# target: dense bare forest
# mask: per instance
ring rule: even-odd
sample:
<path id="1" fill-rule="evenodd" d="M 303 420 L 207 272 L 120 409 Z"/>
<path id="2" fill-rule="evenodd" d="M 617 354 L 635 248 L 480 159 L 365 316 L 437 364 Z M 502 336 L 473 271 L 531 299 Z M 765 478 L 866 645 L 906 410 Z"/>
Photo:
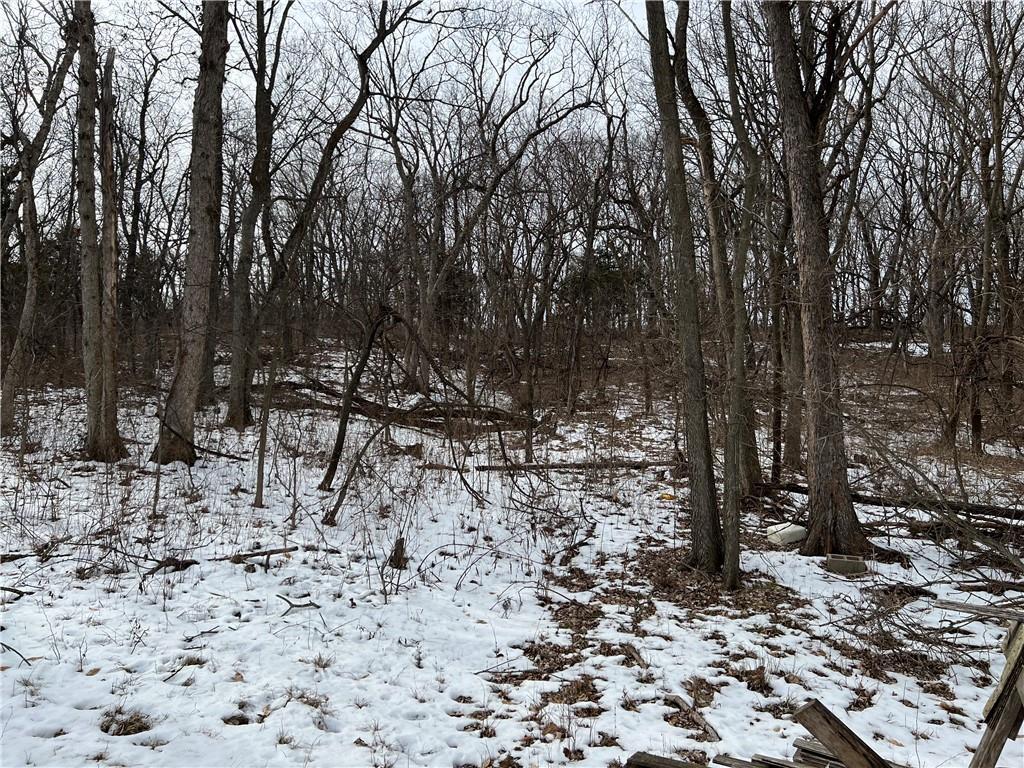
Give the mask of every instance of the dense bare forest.
<path id="1" fill-rule="evenodd" d="M 1024 107 L 1024 4 L 974 2 L 402 2 L 331 0 L 11 2 L 0 20 L 2 238 L 0 530 L 0 745 L 3 765 L 204 765 L 685 766 L 1020 766 L 1024 702 Z"/>

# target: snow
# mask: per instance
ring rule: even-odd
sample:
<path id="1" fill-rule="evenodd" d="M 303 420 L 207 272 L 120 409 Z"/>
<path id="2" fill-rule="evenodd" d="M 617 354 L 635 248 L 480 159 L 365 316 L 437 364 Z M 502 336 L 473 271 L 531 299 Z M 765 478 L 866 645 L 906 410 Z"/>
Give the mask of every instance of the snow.
<path id="1" fill-rule="evenodd" d="M 132 456 L 111 467 L 80 461 L 81 392 L 50 388 L 33 395 L 33 438 L 24 455 L 16 439 L 3 445 L 0 518 L 4 552 L 26 552 L 56 540 L 49 554 L 0 564 L 0 583 L 32 594 L 3 593 L 2 639 L 11 649 L 0 655 L 0 761 L 4 765 L 332 766 L 609 765 L 636 751 L 791 755 L 793 739 L 806 734 L 788 714 L 806 698 L 817 697 L 887 758 L 914 766 L 965 766 L 979 738 L 982 708 L 1001 669 L 1001 626 L 943 612 L 912 596 L 897 614 L 906 651 L 926 651 L 930 631 L 979 660 L 970 668 L 960 652 L 930 678 L 895 668 L 882 681 L 850 654 L 868 647 L 886 620 L 872 618 L 871 590 L 899 584 L 923 586 L 942 599 L 977 600 L 959 589 L 953 555 L 926 541 L 886 537 L 882 543 L 911 556 L 912 567 L 872 561 L 869 574 L 851 580 L 824 571 L 821 561 L 783 548 L 750 549 L 747 541 L 763 540 L 764 521 L 748 515 L 742 564 L 748 588 L 736 597 L 720 593 L 714 582 L 675 572 L 671 548 L 685 546 L 684 487 L 661 472 L 556 473 L 548 485 L 535 478 L 469 471 L 465 480 L 482 496 L 478 501 L 452 473 L 418 468 L 420 460 L 373 449 L 334 529 L 319 522 L 336 497 L 317 488 L 335 434 L 330 413 L 280 408 L 271 419 L 265 508 L 253 509 L 255 433 L 221 429 L 217 411 L 203 413 L 201 445 L 246 461 L 204 455 L 195 467 L 158 468 L 146 462 L 155 434 L 152 395 L 125 394 L 120 419 Z M 538 453 L 538 459 L 669 454 L 672 409 L 644 418 L 627 395 L 615 393 L 614 423 L 588 416 L 566 425 Z M 723 739 L 707 742 L 696 729 L 673 725 L 672 693 L 694 703 L 697 680 L 717 689 L 702 713 Z M 417 432 L 393 430 L 396 443 L 424 442 L 426 461 L 449 462 L 453 446 Z M 149 728 L 123 736 L 101 731 L 104 718 L 134 714 Z M 475 440 L 468 465 L 501 457 L 493 434 Z M 291 547 L 294 551 L 239 562 L 223 559 L 240 552 Z M 399 535 L 410 561 L 403 571 L 385 566 Z M 199 561 L 185 570 L 149 572 L 166 556 Z M 354 423 L 342 471 L 372 425 Z M 1008 743 L 999 766 L 1020 766 L 1024 753 L 1020 741 Z M 954 621 L 963 623 L 961 635 L 942 632 Z M 646 667 L 624 650 L 635 647 Z"/>

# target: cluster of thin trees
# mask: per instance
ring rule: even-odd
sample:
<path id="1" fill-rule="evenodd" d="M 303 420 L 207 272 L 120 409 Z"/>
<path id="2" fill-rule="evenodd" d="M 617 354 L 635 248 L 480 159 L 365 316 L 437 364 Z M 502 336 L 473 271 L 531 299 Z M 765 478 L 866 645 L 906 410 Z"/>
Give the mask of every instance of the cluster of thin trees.
<path id="1" fill-rule="evenodd" d="M 743 499 L 766 477 L 797 470 L 807 476 L 810 529 L 804 552 L 865 552 L 868 546 L 850 502 L 838 354 L 848 336 L 927 344 L 943 441 L 980 452 L 998 417 L 1020 405 L 1022 315 L 1024 6 L 988 3 L 776 2 L 558 6 L 519 4 L 296 4 L 288 0 L 188 5 L 7 4 L 3 45 L 3 431 L 17 428 L 17 394 L 31 380 L 81 359 L 87 404 L 86 454 L 105 462 L 125 455 L 117 423 L 118 381 L 151 382 L 161 366 L 161 341 L 174 345 L 173 373 L 161 407 L 155 462 L 196 460 L 195 410 L 217 398 L 212 376 L 218 351 L 229 358 L 226 423 L 241 430 L 251 425 L 253 376 L 268 348 L 286 360 L 335 336 L 350 344 L 370 343 L 382 317 L 402 318 L 404 386 L 429 396 L 439 370 L 459 371 L 468 401 L 500 388 L 527 414 L 575 408 L 589 381 L 599 382 L 613 354 L 632 358 L 647 409 L 666 371 L 678 385 L 692 518 L 692 565 L 738 583 L 738 523 Z M 724 491 L 719 499 L 712 457 L 714 426 L 724 425 Z M 755 435 L 766 426 L 771 455 L 759 456 Z M 527 430 L 525 459 L 531 461 L 535 435 Z"/>

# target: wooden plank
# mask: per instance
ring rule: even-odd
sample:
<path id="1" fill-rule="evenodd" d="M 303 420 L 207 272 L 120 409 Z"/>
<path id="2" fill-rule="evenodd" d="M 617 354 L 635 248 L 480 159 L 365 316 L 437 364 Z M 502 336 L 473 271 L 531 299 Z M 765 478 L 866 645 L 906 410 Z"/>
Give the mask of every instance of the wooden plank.
<path id="1" fill-rule="evenodd" d="M 1002 708 L 994 722 L 990 723 L 986 729 L 971 761 L 970 768 L 995 768 L 1006 742 L 1010 738 L 1018 731 L 1024 719 L 1024 705 L 1022 699 L 1024 691 L 1018 691 L 1018 695 L 1008 698 L 1006 705 Z"/>
<path id="2" fill-rule="evenodd" d="M 785 759 L 758 754 L 754 754 L 751 759 L 756 767 L 761 768 L 805 768 L 802 764 Z"/>
<path id="3" fill-rule="evenodd" d="M 694 763 L 656 755 L 644 752 L 637 752 L 630 756 L 625 764 L 626 768 L 705 768 L 704 766 Z"/>
<path id="4" fill-rule="evenodd" d="M 795 762 L 812 764 L 824 768 L 843 768 L 842 763 L 821 743 L 812 739 L 796 738 L 793 743 L 796 749 Z M 887 761 L 891 768 L 906 768 L 906 766 L 892 761 Z"/>
<path id="5" fill-rule="evenodd" d="M 933 600 L 932 605 L 938 608 L 992 618 L 1006 619 L 1013 621 L 1024 622 L 1024 610 L 989 605 L 964 603 L 945 600 Z"/>
<path id="6" fill-rule="evenodd" d="M 985 721 L 990 724 L 997 719 L 1002 709 L 1011 705 L 1014 699 L 1021 700 L 1024 696 L 1024 650 L 1018 646 L 1017 652 L 1011 657 L 1007 659 L 1007 665 L 998 682 L 996 691 L 990 700 L 990 705 L 986 706 L 986 714 Z M 1015 732 L 1009 738 L 1015 738 Z"/>
<path id="7" fill-rule="evenodd" d="M 754 763 L 727 755 L 716 755 L 712 760 L 712 764 L 727 766 L 727 768 L 757 768 Z"/>
<path id="8" fill-rule="evenodd" d="M 816 699 L 811 699 L 794 713 L 794 719 L 802 725 L 848 768 L 889 768 L 889 764 L 878 755 L 849 728 Z"/>

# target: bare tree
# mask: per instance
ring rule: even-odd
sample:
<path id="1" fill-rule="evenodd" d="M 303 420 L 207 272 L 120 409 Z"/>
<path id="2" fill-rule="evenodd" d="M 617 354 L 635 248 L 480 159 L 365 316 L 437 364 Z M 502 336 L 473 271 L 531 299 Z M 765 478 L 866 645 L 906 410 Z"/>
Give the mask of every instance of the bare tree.
<path id="1" fill-rule="evenodd" d="M 40 242 L 34 187 L 34 177 L 50 132 L 67 76 L 79 45 L 79 34 L 72 17 L 62 17 L 62 47 L 53 63 L 44 59 L 40 48 L 27 42 L 31 24 L 23 6 L 16 20 L 9 17 L 12 29 L 16 29 L 19 37 L 19 48 L 32 50 L 45 69 L 46 79 L 41 98 L 37 102 L 40 124 L 31 138 L 24 131 L 18 100 L 30 102 L 31 85 L 29 81 L 30 67 L 22 63 L 26 60 L 18 56 L 19 66 L 10 68 L 11 83 L 5 79 L 4 97 L 11 124 L 11 138 L 19 159 L 11 166 L 10 174 L 20 174 L 14 194 L 3 214 L 0 248 L 4 270 L 8 267 L 8 241 L 20 207 L 22 211 L 25 270 L 25 290 L 14 343 L 4 368 L 2 388 L 0 395 L 0 433 L 7 434 L 14 428 L 15 400 L 17 391 L 27 373 L 39 290 Z M 17 83 L 13 82 L 14 77 L 20 78 Z"/>
<path id="2" fill-rule="evenodd" d="M 264 0 L 257 0 L 254 38 L 251 46 L 247 45 L 235 22 L 238 39 L 255 81 L 255 152 L 249 176 L 251 195 L 241 215 L 239 253 L 232 288 L 231 366 L 226 423 L 240 429 L 252 423 L 249 394 L 254 352 L 252 348 L 254 339 L 250 326 L 252 310 L 250 284 L 258 220 L 269 203 L 271 191 L 271 157 L 274 127 L 275 109 L 272 101 L 281 59 L 283 37 L 289 13 L 293 4 L 290 0 L 284 4 L 274 37 L 273 54 L 268 63 L 268 46 L 276 3 L 272 2 L 268 11 Z"/>
<path id="3" fill-rule="evenodd" d="M 805 398 L 807 410 L 807 460 L 809 535 L 801 549 L 806 554 L 866 552 L 868 545 L 853 509 L 849 486 L 838 373 L 836 366 L 832 287 L 833 269 L 822 185 L 823 170 L 819 147 L 821 129 L 837 87 L 842 61 L 830 61 L 830 78 L 815 92 L 813 83 L 804 82 L 788 3 L 765 2 L 764 6 L 772 47 L 772 58 L 782 122 L 787 174 L 793 214 L 793 232 L 798 252 L 805 372 Z M 829 40 L 829 48 L 835 57 L 846 56 L 842 35 L 847 29 L 840 9 L 833 9 L 829 32 L 838 39 Z M 802 29 L 804 35 L 813 35 L 811 29 Z"/>
<path id="4" fill-rule="evenodd" d="M 648 1 L 646 6 L 651 62 L 656 93 L 671 217 L 673 258 L 677 284 L 676 306 L 685 402 L 686 444 L 690 483 L 690 501 L 692 509 L 692 549 L 689 560 L 692 565 L 707 572 L 717 572 L 723 563 L 722 536 L 715 487 L 707 413 L 707 399 L 698 304 L 695 248 L 689 196 L 687 191 L 673 65 L 668 45 L 668 34 L 663 4 L 659 1 Z"/>
<path id="5" fill-rule="evenodd" d="M 193 110 L 192 152 L 190 161 L 189 222 L 188 258 L 182 302 L 179 346 L 175 374 L 161 419 L 159 440 L 150 460 L 164 464 L 180 461 L 191 464 L 197 459 L 194 441 L 195 417 L 199 397 L 209 323 L 211 268 L 219 257 L 221 193 L 221 153 L 223 137 L 222 93 L 224 84 L 229 11 L 226 3 L 205 0 L 203 6 L 199 76 Z"/>
<path id="6" fill-rule="evenodd" d="M 80 34 L 79 54 L 78 147 L 77 151 L 83 326 L 82 337 L 86 390 L 87 422 L 86 454 L 93 459 L 110 462 L 120 459 L 125 453 L 117 422 L 116 323 L 116 204 L 113 198 L 113 175 L 111 139 L 112 98 L 109 79 L 112 75 L 112 58 L 108 58 L 104 79 L 103 110 L 104 131 L 101 141 L 101 152 L 103 179 L 103 241 L 99 241 L 96 213 L 95 174 L 95 144 L 98 65 L 95 46 L 95 26 L 90 1 L 76 1 L 75 12 Z"/>

